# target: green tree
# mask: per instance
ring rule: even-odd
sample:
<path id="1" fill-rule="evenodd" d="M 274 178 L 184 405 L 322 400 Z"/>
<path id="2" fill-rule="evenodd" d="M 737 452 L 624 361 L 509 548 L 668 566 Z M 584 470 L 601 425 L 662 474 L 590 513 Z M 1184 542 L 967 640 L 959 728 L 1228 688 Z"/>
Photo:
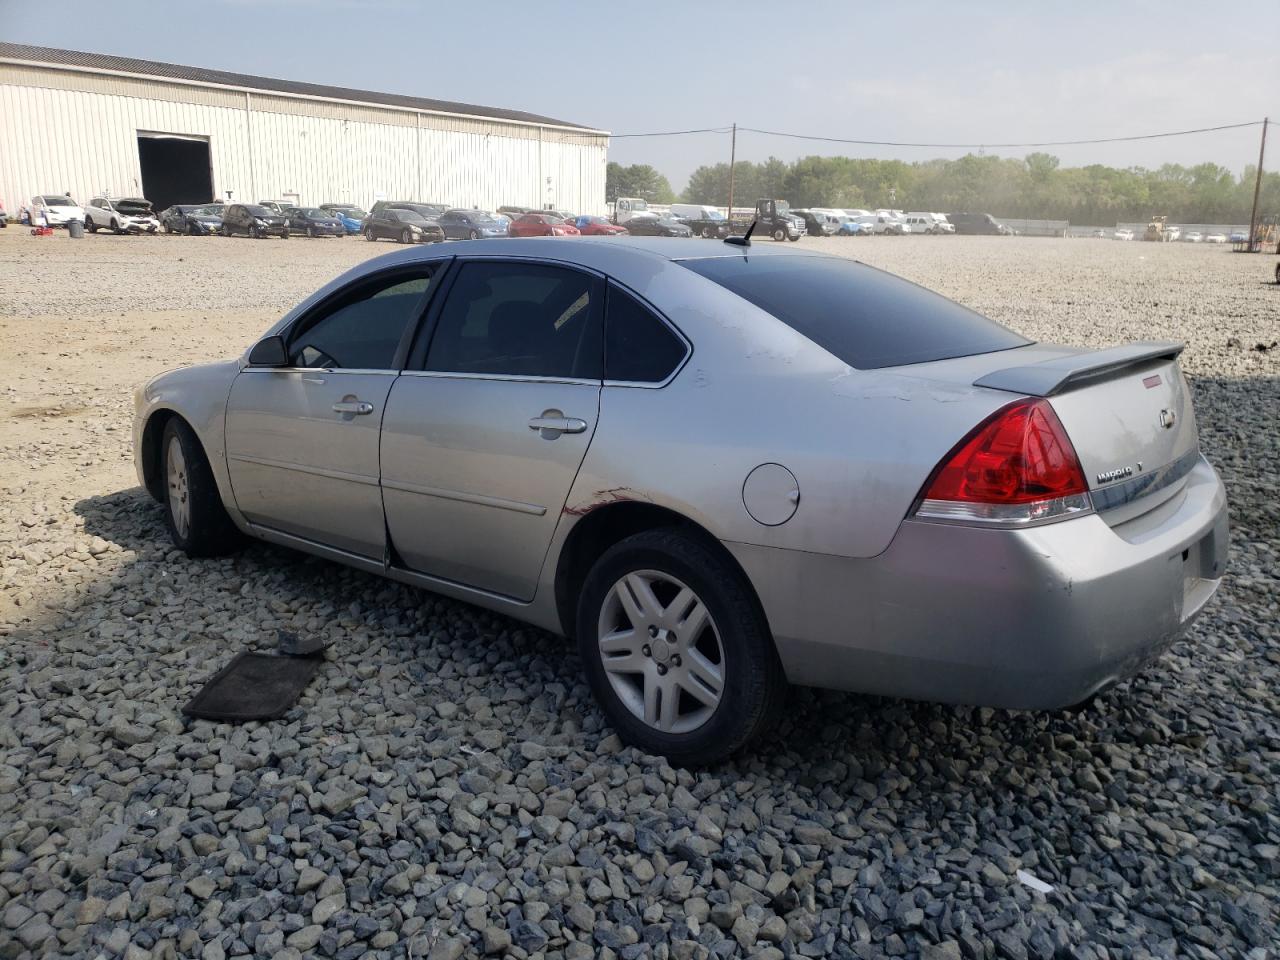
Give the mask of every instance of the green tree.
<path id="1" fill-rule="evenodd" d="M 641 164 L 626 166 L 613 162 L 608 162 L 606 170 L 606 200 L 610 202 L 616 201 L 620 197 L 638 197 L 650 202 L 661 203 L 671 203 L 677 198 L 667 178 L 650 165 Z"/>

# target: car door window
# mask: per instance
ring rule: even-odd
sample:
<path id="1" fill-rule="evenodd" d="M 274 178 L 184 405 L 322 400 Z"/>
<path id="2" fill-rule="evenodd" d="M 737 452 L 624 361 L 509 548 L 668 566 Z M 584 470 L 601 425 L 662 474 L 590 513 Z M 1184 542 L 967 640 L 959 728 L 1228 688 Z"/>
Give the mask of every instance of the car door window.
<path id="1" fill-rule="evenodd" d="M 478 261 L 462 264 L 441 312 L 426 357 L 425 370 L 439 372 L 597 380 L 602 376 L 603 354 L 599 284 L 593 277 L 571 269 L 534 263 Z"/>
<path id="2" fill-rule="evenodd" d="M 605 380 L 638 383 L 662 383 L 680 366 L 688 351 L 686 344 L 663 321 L 635 298 L 614 285 L 609 285 L 605 327 Z"/>
<path id="3" fill-rule="evenodd" d="M 291 366 L 313 368 L 379 370 L 394 369 L 397 352 L 407 330 L 420 314 L 430 289 L 431 271 L 424 271 L 381 278 L 360 285 L 325 305 L 313 316 L 307 318 L 290 337 L 289 360 Z"/>

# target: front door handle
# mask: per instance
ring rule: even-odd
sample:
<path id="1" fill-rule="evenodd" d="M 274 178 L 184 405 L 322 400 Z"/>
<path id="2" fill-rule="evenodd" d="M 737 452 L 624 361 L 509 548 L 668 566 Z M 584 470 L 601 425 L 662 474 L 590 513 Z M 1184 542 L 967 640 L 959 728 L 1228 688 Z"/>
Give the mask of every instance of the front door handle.
<path id="1" fill-rule="evenodd" d="M 367 415 L 372 413 L 374 408 L 372 403 L 361 401 L 352 401 L 344 400 L 333 404 L 332 408 L 334 412 L 343 414 L 358 415 Z"/>
<path id="2" fill-rule="evenodd" d="M 565 417 L 561 411 L 553 409 L 544 411 L 542 415 L 531 419 L 528 423 L 529 429 L 539 431 L 543 439 L 553 439 L 563 433 L 575 434 L 584 432 L 587 428 L 587 422 L 581 419 L 570 417 Z"/>

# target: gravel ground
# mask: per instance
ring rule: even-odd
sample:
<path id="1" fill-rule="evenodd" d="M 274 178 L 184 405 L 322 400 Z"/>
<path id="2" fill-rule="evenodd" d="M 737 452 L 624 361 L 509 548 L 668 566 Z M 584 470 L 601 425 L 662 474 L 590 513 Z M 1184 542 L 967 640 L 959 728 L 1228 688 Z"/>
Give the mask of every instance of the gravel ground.
<path id="1" fill-rule="evenodd" d="M 264 545 L 220 561 L 191 561 L 171 550 L 157 506 L 136 487 L 129 454 L 130 389 L 156 371 L 237 352 L 285 308 L 347 265 L 391 247 L 348 240 L 232 241 L 215 238 L 35 238 L 0 231 L 0 490 L 0 956 L 173 957 L 704 957 L 1272 957 L 1280 955 L 1280 651 L 1278 542 L 1280 349 L 1256 349 L 1277 339 L 1280 289 L 1265 284 L 1273 261 L 1204 246 L 993 238 L 883 238 L 803 242 L 861 257 L 960 299 L 1032 337 L 1099 346 L 1140 338 L 1186 339 L 1204 449 L 1229 484 L 1234 539 L 1227 582 L 1191 633 L 1157 664 L 1076 714 L 1033 715 L 797 691 L 779 734 L 725 767 L 691 773 L 621 746 L 594 708 L 576 657 L 561 640 L 499 616 Z M 273 647 L 277 628 L 329 634 L 338 644 L 296 709 L 278 723 L 237 726 L 185 721 L 178 709 L 236 649 Z M 1053 886 L 1044 894 L 1021 882 L 1019 870 Z"/>

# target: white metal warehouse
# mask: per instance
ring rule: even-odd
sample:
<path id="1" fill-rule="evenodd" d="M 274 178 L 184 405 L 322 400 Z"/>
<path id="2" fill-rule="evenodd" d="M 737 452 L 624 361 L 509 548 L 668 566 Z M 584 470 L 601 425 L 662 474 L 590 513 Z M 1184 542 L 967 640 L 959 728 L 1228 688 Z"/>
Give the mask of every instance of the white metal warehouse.
<path id="1" fill-rule="evenodd" d="M 343 202 L 367 207 L 378 199 L 401 199 L 489 209 L 502 205 L 558 208 L 577 213 L 604 213 L 608 132 L 524 112 L 237 74 L 158 62 L 0 42 L 0 199 L 12 216 L 35 195 L 69 193 L 83 204 L 95 195 L 146 196 L 158 209 L 176 202 L 204 202 L 212 199 L 279 200 L 308 204 Z"/>

